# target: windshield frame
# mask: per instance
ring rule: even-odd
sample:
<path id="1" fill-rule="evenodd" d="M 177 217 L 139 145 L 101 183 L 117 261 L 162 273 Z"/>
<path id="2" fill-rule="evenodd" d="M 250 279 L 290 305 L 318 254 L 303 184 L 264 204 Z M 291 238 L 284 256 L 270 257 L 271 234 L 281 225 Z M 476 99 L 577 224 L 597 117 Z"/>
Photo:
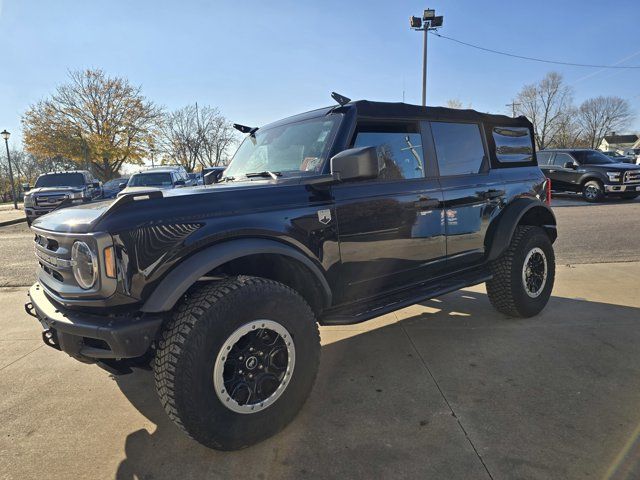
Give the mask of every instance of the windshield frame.
<path id="1" fill-rule="evenodd" d="M 220 181 L 243 181 L 272 180 L 272 176 L 255 176 L 247 177 L 247 174 L 258 173 L 262 172 L 253 170 L 234 175 L 232 167 L 235 160 L 237 162 L 237 156 L 246 142 L 250 142 L 252 137 L 263 134 L 273 129 L 278 129 L 298 124 L 298 125 L 322 121 L 333 121 L 331 129 L 327 135 L 319 163 L 316 169 L 307 171 L 303 170 L 276 170 L 270 171 L 281 178 L 308 178 L 321 175 L 325 172 L 326 167 L 329 161 L 329 157 L 345 117 L 342 113 L 333 113 L 327 114 L 322 114 L 300 119 L 293 116 L 290 121 L 283 120 L 275 122 L 257 130 L 253 134 L 246 135 L 236 150 L 229 164 L 225 167 L 224 176 Z"/>

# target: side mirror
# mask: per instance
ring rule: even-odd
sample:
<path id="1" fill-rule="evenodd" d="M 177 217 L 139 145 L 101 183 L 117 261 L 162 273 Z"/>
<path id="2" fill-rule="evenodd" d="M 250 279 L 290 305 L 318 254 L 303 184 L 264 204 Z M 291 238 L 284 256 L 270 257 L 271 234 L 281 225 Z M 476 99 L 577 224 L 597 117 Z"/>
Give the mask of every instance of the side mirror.
<path id="1" fill-rule="evenodd" d="M 27 183 L 23 184 L 22 183 L 22 188 L 24 192 L 28 192 L 31 188 L 31 186 Z"/>
<path id="2" fill-rule="evenodd" d="M 565 162 L 564 167 L 564 168 L 569 169 L 575 169 L 576 167 L 576 166 L 573 162 L 567 161 L 569 162 Z"/>
<path id="3" fill-rule="evenodd" d="M 331 174 L 336 180 L 341 181 L 360 180 L 377 178 L 382 168 L 380 155 L 379 157 L 377 147 L 359 147 L 345 150 L 332 157 L 330 161 L 331 169 Z"/>
<path id="4" fill-rule="evenodd" d="M 94 188 L 100 188 L 100 182 L 93 182 L 92 181 L 91 186 Z"/>
<path id="5" fill-rule="evenodd" d="M 118 188 L 120 191 L 124 189 L 125 187 L 126 189 L 127 183 L 125 182 L 123 182 L 118 184 Z"/>
<path id="6" fill-rule="evenodd" d="M 185 181 L 183 180 L 176 180 L 174 185 L 177 186 L 185 186 Z"/>
<path id="7" fill-rule="evenodd" d="M 203 184 L 206 185 L 210 185 L 218 182 L 221 177 L 221 172 L 217 171 L 214 170 L 207 173 L 203 178 Z"/>

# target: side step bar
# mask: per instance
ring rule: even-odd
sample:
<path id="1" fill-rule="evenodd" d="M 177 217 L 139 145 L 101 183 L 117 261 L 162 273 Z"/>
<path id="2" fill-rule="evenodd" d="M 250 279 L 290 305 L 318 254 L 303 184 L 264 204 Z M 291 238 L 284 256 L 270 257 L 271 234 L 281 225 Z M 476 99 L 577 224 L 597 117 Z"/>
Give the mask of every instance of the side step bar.
<path id="1" fill-rule="evenodd" d="M 436 297 L 470 286 L 486 282 L 492 278 L 491 274 L 485 270 L 471 272 L 461 277 L 452 277 L 438 282 L 426 284 L 420 284 L 414 287 L 395 292 L 384 297 L 375 299 L 367 303 L 360 302 L 342 307 L 333 308 L 324 312 L 323 316 L 318 321 L 323 325 L 343 325 L 359 323 L 406 307 Z"/>

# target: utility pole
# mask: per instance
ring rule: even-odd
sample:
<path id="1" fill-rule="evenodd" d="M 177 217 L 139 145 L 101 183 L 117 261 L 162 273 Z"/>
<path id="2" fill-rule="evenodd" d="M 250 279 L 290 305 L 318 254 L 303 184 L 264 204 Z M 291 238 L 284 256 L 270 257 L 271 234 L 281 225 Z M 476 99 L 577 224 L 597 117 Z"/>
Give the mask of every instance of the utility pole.
<path id="1" fill-rule="evenodd" d="M 509 104 L 506 104 L 507 107 L 511 107 L 512 109 L 512 117 L 516 118 L 516 107 L 518 107 L 522 105 L 513 101 Z"/>
<path id="2" fill-rule="evenodd" d="M 423 51 L 422 74 L 422 105 L 426 106 L 427 67 L 428 33 L 431 30 L 435 30 L 443 25 L 443 16 L 436 16 L 434 9 L 425 9 L 422 17 L 418 17 L 414 16 L 410 17 L 410 28 L 411 28 L 417 31 L 423 31 Z"/>
<path id="3" fill-rule="evenodd" d="M 8 145 L 8 141 L 10 134 L 5 128 L 0 134 L 5 141 L 6 150 L 9 170 L 9 173 L 11 185 L 14 209 L 18 210 L 17 204 L 17 200 L 15 188 L 13 175 L 10 156 Z"/>

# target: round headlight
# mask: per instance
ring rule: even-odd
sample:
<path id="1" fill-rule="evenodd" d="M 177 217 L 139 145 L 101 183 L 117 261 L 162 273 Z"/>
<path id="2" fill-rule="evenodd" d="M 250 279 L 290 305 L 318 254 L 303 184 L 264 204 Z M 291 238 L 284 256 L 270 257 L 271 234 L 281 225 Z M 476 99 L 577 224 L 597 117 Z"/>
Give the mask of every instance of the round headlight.
<path id="1" fill-rule="evenodd" d="M 97 279 L 98 273 L 98 262 L 97 257 L 87 244 L 81 241 L 76 241 L 72 247 L 71 256 L 72 270 L 75 278 L 81 288 L 86 289 L 93 287 Z"/>

